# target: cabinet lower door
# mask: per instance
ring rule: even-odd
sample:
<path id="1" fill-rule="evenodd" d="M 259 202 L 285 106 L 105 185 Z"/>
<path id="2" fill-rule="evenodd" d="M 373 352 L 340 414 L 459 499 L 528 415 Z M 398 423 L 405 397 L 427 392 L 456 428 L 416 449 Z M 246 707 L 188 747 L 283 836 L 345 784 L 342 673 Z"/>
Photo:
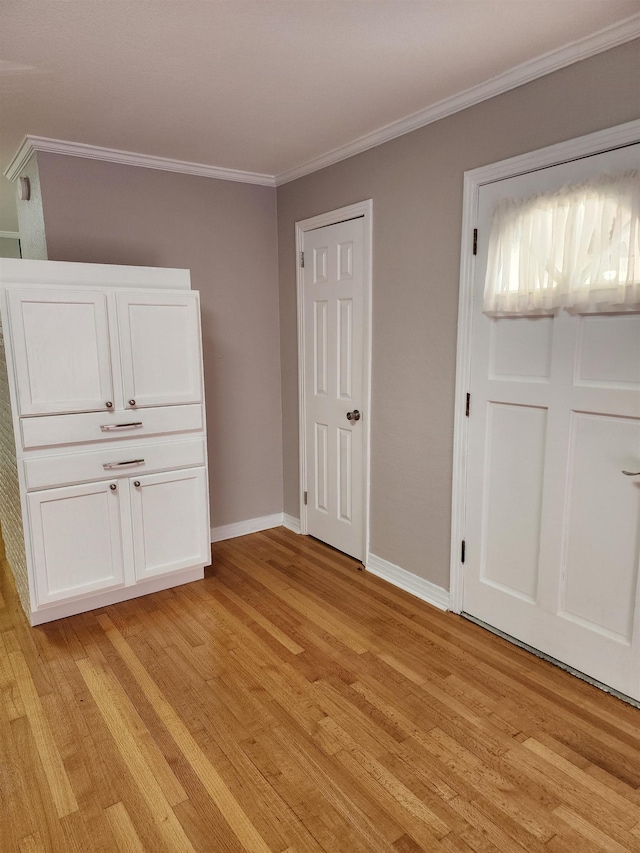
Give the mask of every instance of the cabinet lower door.
<path id="1" fill-rule="evenodd" d="M 135 573 L 137 580 L 198 565 L 208 565 L 210 561 L 210 533 L 208 529 L 207 492 L 204 467 L 143 476 L 131 480 L 131 505 L 132 511 Z"/>
<path id="2" fill-rule="evenodd" d="M 124 583 L 124 568 L 120 487 L 111 481 L 37 491 L 28 495 L 36 589 L 38 606 L 120 586 Z"/>

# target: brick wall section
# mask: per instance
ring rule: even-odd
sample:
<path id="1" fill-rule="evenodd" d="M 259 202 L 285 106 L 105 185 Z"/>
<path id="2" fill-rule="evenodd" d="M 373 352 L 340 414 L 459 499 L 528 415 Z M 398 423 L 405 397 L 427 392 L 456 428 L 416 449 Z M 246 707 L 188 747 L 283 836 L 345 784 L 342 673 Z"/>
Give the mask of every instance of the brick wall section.
<path id="1" fill-rule="evenodd" d="M 17 591 L 26 614 L 31 612 L 21 507 L 11 406 L 1 320 L 0 321 L 0 518 L 7 561 L 14 575 Z"/>

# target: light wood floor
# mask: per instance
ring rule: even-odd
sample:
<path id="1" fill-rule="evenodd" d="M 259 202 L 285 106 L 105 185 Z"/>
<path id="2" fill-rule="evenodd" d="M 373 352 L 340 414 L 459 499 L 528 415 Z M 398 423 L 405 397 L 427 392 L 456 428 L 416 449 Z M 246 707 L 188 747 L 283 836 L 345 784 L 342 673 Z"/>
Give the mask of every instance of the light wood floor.
<path id="1" fill-rule="evenodd" d="M 0 832 L 1 853 L 120 851 L 250 853 L 414 853 L 418 851 L 573 853 L 640 851 L 640 712 L 463 620 L 432 608 L 357 569 L 357 563 L 318 543 L 280 529 L 214 545 L 215 566 L 204 581 L 33 629 L 27 627 L 8 576 L 0 587 L 0 791 L 3 822 Z"/>

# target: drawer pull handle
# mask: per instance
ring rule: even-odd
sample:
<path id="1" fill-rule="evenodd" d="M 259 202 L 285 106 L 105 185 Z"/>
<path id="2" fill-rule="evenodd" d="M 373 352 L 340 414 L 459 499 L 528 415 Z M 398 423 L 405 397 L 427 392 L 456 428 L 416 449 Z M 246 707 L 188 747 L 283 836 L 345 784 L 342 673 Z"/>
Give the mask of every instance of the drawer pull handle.
<path id="1" fill-rule="evenodd" d="M 106 470 L 117 468 L 125 466 L 135 465 L 139 465 L 144 464 L 145 460 L 143 459 L 135 459 L 121 462 L 109 463 L 104 463 L 102 467 Z"/>
<path id="2" fill-rule="evenodd" d="M 130 422 L 132 423 L 116 424 L 111 424 L 101 425 L 100 428 L 103 431 L 114 431 L 124 429 L 132 429 L 141 428 L 144 424 L 141 422 Z"/>
<path id="3" fill-rule="evenodd" d="M 111 483 L 113 484 L 110 484 L 110 488 L 112 491 L 116 491 L 117 490 L 117 486 L 115 483 Z"/>
<path id="4" fill-rule="evenodd" d="M 139 480 L 135 480 L 134 482 L 134 486 L 136 487 L 140 487 L 141 484 Z"/>

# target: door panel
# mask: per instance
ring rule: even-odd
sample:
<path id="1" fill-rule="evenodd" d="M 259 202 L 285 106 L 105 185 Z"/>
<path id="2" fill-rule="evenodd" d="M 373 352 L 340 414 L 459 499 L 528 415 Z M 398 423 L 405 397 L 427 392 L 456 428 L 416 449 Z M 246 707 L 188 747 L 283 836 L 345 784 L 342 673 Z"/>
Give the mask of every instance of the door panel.
<path id="1" fill-rule="evenodd" d="M 124 579 L 120 487 L 113 482 L 104 482 L 49 490 L 31 493 L 28 497 L 33 543 L 33 552 L 38 606 L 123 585 Z"/>
<path id="2" fill-rule="evenodd" d="M 210 534 L 208 528 L 207 497 L 205 468 L 194 469 L 149 475 L 130 479 L 133 528 L 135 575 L 138 580 L 194 566 L 210 564 Z"/>
<path id="3" fill-rule="evenodd" d="M 638 555 L 640 544 L 640 484 L 621 474 L 625 459 L 637 458 L 640 447 L 640 420 L 573 413 L 572 445 L 566 513 L 566 550 L 563 589 L 563 615 L 586 621 L 591 626 L 630 642 L 638 572 Z"/>
<path id="4" fill-rule="evenodd" d="M 303 286 L 305 339 L 305 405 L 306 409 L 307 529 L 310 534 L 358 559 L 364 557 L 364 441 L 362 420 L 348 419 L 346 414 L 363 408 L 364 236 L 364 218 L 360 218 L 306 232 L 304 236 L 305 257 L 310 261 L 305 265 Z"/>
<path id="5" fill-rule="evenodd" d="M 472 328 L 471 409 L 469 423 L 466 513 L 466 556 L 463 611 L 628 695 L 640 700 L 640 617 L 638 573 L 640 554 L 640 477 L 625 477 L 623 470 L 640 471 L 640 314 L 573 315 L 563 310 L 552 316 L 532 318 L 488 318 L 482 311 L 490 219 L 495 204 L 502 198 L 522 198 L 584 179 L 587 175 L 630 168 L 640 163 L 639 145 L 482 186 L 479 191 L 478 236 Z"/>
<path id="6" fill-rule="evenodd" d="M 489 444 L 486 465 L 483 536 L 484 548 L 482 574 L 487 583 L 498 585 L 510 593 L 534 601 L 536 596 L 538 568 L 538 552 L 541 522 L 547 409 L 525 406 L 514 406 L 492 403 L 488 408 L 487 440 Z"/>
<path id="7" fill-rule="evenodd" d="M 113 402 L 114 396 L 109 341 L 106 297 L 103 293 L 85 291 L 49 291 L 45 289 L 7 289 L 21 415 L 93 411 L 107 408 L 106 403 Z"/>
<path id="8" fill-rule="evenodd" d="M 124 388 L 125 407 L 138 407 L 201 402 L 202 392 L 199 317 L 199 300 L 196 291 L 178 295 L 141 293 L 133 294 L 117 293 L 118 317 Z"/>

